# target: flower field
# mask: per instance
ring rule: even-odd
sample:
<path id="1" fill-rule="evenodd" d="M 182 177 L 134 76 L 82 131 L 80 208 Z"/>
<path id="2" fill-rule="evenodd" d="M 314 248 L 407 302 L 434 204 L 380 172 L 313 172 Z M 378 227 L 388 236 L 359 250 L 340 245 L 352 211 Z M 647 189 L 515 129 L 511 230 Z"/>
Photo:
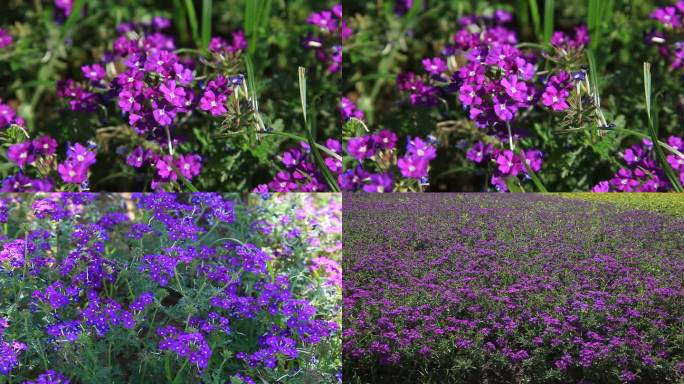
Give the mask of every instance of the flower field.
<path id="1" fill-rule="evenodd" d="M 344 280 L 343 351 L 345 383 L 681 383 L 684 379 L 684 279 L 684 218 L 648 210 L 629 209 L 604 202 L 577 200 L 545 195 L 441 194 L 345 194 L 343 213 L 344 241 Z"/>
<path id="2" fill-rule="evenodd" d="M 53 194 L 5 194 L 0 197 L 0 383 L 217 383 L 245 384 L 268 383 L 340 383 L 341 357 L 341 196 L 332 194 L 251 195 L 185 194 L 105 194 L 57 193 Z"/>
<path id="3" fill-rule="evenodd" d="M 344 43 L 343 78 L 341 107 L 343 115 L 344 171 L 340 185 L 344 190 L 374 192 L 407 191 L 509 191 L 568 192 L 572 191 L 621 192 L 684 191 L 684 149 L 682 69 L 684 65 L 682 42 L 684 1 L 557 0 L 465 1 L 396 0 L 392 1 L 349 1 L 344 4 L 344 14 L 350 32 Z"/>

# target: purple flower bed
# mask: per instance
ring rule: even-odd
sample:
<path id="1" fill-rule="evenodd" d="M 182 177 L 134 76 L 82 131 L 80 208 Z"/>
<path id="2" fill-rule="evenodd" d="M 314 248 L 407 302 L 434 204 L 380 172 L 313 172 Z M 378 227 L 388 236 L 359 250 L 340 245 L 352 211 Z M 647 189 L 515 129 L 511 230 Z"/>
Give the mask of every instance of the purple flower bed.
<path id="1" fill-rule="evenodd" d="M 539 195 L 437 194 L 419 195 L 345 194 L 343 214 L 345 239 L 343 342 L 344 376 L 348 382 L 519 383 L 676 383 L 684 380 L 684 340 L 681 335 L 684 318 L 684 219 L 649 211 L 622 209 L 610 204 L 569 200 L 558 197 Z"/>
<path id="2" fill-rule="evenodd" d="M 239 384 L 272 383 L 292 380 L 338 382 L 341 359 L 340 323 L 341 295 L 339 259 L 341 251 L 341 203 L 339 195 L 251 195 L 244 198 L 207 193 L 189 194 L 146 194 L 122 195 L 67 193 L 0 195 L 0 337 L 0 383 L 224 383 Z"/>

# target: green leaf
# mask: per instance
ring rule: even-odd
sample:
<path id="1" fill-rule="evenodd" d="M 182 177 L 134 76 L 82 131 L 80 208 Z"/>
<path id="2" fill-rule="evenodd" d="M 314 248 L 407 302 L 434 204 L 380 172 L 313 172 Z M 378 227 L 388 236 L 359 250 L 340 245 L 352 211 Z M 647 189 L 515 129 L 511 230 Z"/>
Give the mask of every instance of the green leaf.
<path id="1" fill-rule="evenodd" d="M 544 38 L 543 42 L 547 45 L 549 44 L 553 33 L 554 23 L 554 0 L 545 0 L 544 11 Z"/>
<path id="2" fill-rule="evenodd" d="M 205 52 L 208 48 L 209 42 L 211 37 L 212 25 L 212 0 L 202 0 L 202 34 L 201 38 L 202 44 L 200 48 Z"/>
<path id="3" fill-rule="evenodd" d="M 646 104 L 646 109 L 648 120 L 648 127 L 649 133 L 657 159 L 673 187 L 676 192 L 683 192 L 684 190 L 676 174 L 667 161 L 661 145 L 658 145 L 659 141 L 657 135 L 657 128 L 654 124 L 654 119 L 651 112 L 652 102 L 652 89 L 651 68 L 650 63 L 646 62 L 644 64 L 644 85 Z"/>
<path id="4" fill-rule="evenodd" d="M 190 24 L 192 37 L 193 39 L 200 49 L 203 47 L 200 47 L 201 43 L 199 39 L 199 30 L 197 18 L 195 8 L 192 0 L 185 0 L 186 10 L 187 10 L 188 18 Z"/>

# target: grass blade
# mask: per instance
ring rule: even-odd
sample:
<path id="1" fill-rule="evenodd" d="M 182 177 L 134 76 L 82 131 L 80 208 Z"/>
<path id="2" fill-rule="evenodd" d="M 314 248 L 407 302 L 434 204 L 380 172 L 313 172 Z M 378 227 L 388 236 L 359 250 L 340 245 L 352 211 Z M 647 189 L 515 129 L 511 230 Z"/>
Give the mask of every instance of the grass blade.
<path id="1" fill-rule="evenodd" d="M 544 44 L 549 44 L 553 33 L 554 25 L 554 0 L 545 0 L 544 11 L 544 41 L 543 39 Z"/>
<path id="2" fill-rule="evenodd" d="M 680 183 L 676 174 L 667 161 L 662 148 L 658 143 L 659 142 L 654 124 L 654 119 L 651 112 L 652 106 L 652 80 L 651 78 L 650 63 L 646 62 L 644 64 L 644 85 L 646 104 L 646 108 L 648 120 L 648 125 L 649 133 L 657 159 L 673 187 L 676 192 L 680 192 L 684 191 Z"/>
<path id="3" fill-rule="evenodd" d="M 201 48 L 205 52 L 208 48 L 209 42 L 211 37 L 212 25 L 212 0 L 202 0 L 202 30 L 201 39 L 202 43 Z"/>
<path id="4" fill-rule="evenodd" d="M 537 0 L 529 0 L 529 4 L 530 12 L 532 20 L 534 32 L 537 38 L 541 38 L 541 21 L 538 7 Z"/>
<path id="5" fill-rule="evenodd" d="M 193 39 L 198 46 L 201 44 L 199 40 L 199 30 L 197 18 L 195 8 L 192 0 L 185 0 L 186 9 Z"/>
<path id="6" fill-rule="evenodd" d="M 247 74 L 247 88 L 252 105 L 252 109 L 254 113 L 254 116 L 258 129 L 255 129 L 250 125 L 249 139 L 252 144 L 256 142 L 256 131 L 264 131 L 265 127 L 259 111 L 258 95 L 253 62 L 249 55 L 244 55 L 245 62 L 245 66 Z"/>
<path id="7" fill-rule="evenodd" d="M 299 79 L 300 96 L 307 139 L 313 157 L 319 170 L 323 176 L 331 191 L 339 193 L 340 189 L 336 179 L 331 173 L 326 164 L 318 148 L 314 133 L 315 129 L 312 127 L 311 122 L 307 117 L 307 99 L 306 72 L 304 67 L 299 67 L 298 71 Z"/>
<path id="8" fill-rule="evenodd" d="M 272 5 L 272 0 L 251 0 L 245 2 L 245 15 L 244 28 L 248 43 L 247 54 L 253 56 L 257 51 L 260 31 L 266 27 L 269 19 Z"/>

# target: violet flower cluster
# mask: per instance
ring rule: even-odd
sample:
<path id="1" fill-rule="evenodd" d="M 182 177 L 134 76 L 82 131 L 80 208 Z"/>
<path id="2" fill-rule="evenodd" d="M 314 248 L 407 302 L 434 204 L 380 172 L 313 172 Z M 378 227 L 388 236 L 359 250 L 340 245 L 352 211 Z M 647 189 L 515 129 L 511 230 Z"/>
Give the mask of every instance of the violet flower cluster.
<path id="1" fill-rule="evenodd" d="M 375 133 L 346 138 L 346 151 L 352 161 L 338 180 L 343 191 L 353 191 L 362 190 L 366 192 L 392 192 L 395 188 L 395 167 L 405 180 L 411 180 L 425 186 L 427 182 L 430 162 L 436 158 L 438 152 L 433 139 L 424 140 L 419 137 L 407 137 L 406 148 L 403 156 L 397 158 L 397 146 L 398 138 L 395 133 L 385 128 Z M 363 126 L 364 113 L 348 98 L 342 97 L 340 105 L 340 110 L 345 124 L 355 124 L 360 121 Z"/>
<path id="2" fill-rule="evenodd" d="M 468 113 L 470 119 L 480 128 L 491 128 L 500 130 L 517 117 L 519 111 L 531 108 L 538 98 L 537 90 L 533 82 L 536 74 L 535 57 L 516 48 L 517 39 L 516 34 L 504 26 L 513 19 L 511 14 L 497 9 L 492 16 L 464 16 L 459 22 L 461 29 L 453 36 L 454 43 L 443 50 L 442 55 L 432 58 L 425 58 L 422 63 L 429 77 L 427 82 L 411 72 L 402 74 L 397 79 L 399 90 L 408 93 L 411 104 L 418 105 L 436 106 L 441 96 L 456 92 L 459 100 Z M 459 68 L 448 65 L 450 58 L 461 54 L 467 63 Z"/>
<path id="3" fill-rule="evenodd" d="M 133 168 L 151 167 L 156 173 L 151 187 L 156 190 L 183 178 L 191 180 L 200 174 L 202 166 L 202 156 L 191 153 L 178 153 L 178 146 L 183 142 L 173 132 L 198 109 L 213 117 L 225 116 L 229 111 L 229 103 L 239 95 L 238 90 L 244 88 L 244 78 L 241 74 L 231 77 L 221 75 L 199 82 L 195 77 L 200 62 L 191 57 L 181 56 L 175 53 L 176 46 L 173 37 L 162 33 L 171 26 L 170 20 L 155 16 L 151 21 L 141 23 L 125 22 L 116 27 L 119 34 L 113 42 L 113 49 L 103 55 L 101 62 L 83 66 L 82 70 L 86 83 L 82 85 L 72 80 L 61 81 L 58 86 L 58 94 L 66 99 L 72 111 L 94 111 L 98 106 L 106 103 L 111 95 L 116 95 L 117 105 L 130 126 L 148 144 L 135 146 L 127 156 L 126 163 Z M 217 63 L 223 64 L 235 61 L 247 45 L 243 31 L 235 31 L 229 40 L 214 36 L 209 43 L 208 49 Z M 117 72 L 113 64 L 121 63 L 125 69 Z"/>
<path id="4" fill-rule="evenodd" d="M 8 177 L 3 180 L 2 192 L 41 191 L 50 191 L 54 189 L 55 183 L 53 179 L 54 173 L 58 174 L 62 182 L 68 184 L 79 184 L 83 190 L 88 190 L 88 182 L 89 169 L 95 162 L 95 143 L 89 142 L 85 146 L 79 143 L 67 146 L 66 159 L 58 164 L 56 154 L 58 147 L 56 139 L 49 135 L 44 135 L 31 139 L 26 139 L 28 135 L 24 127 L 24 120 L 8 105 L 0 103 L 0 129 L 7 129 L 11 126 L 16 126 L 21 132 L 17 134 L 21 141 L 9 145 L 7 149 L 7 159 L 20 169 L 17 173 Z M 43 178 L 33 179 L 25 175 L 25 171 L 28 166 L 34 167 Z"/>
<path id="5" fill-rule="evenodd" d="M 627 166 L 621 167 L 618 171 L 610 180 L 602 181 L 592 188 L 592 192 L 657 192 L 670 191 L 673 187 L 656 159 L 652 141 L 644 138 L 640 144 L 635 144 L 625 150 L 621 155 Z M 684 183 L 684 141 L 681 137 L 672 135 L 668 139 L 667 144 L 678 153 L 666 154 L 666 161 L 675 172 L 681 183 Z"/>
<path id="6" fill-rule="evenodd" d="M 589 378 L 597 382 L 676 382 L 684 379 L 684 355 L 680 347 L 681 324 L 684 314 L 684 284 L 681 279 L 684 220 L 674 215 L 640 210 L 628 210 L 612 204 L 574 200 L 553 196 L 521 194 L 421 194 L 401 195 L 345 194 L 344 217 L 345 232 L 343 342 L 344 374 L 350 382 L 404 382 L 408 377 L 418 381 L 513 382 L 517 381 L 544 382 L 551 377 L 560 382 L 580 382 Z"/>
<path id="7" fill-rule="evenodd" d="M 530 180 L 530 171 L 535 172 L 540 171 L 543 161 L 543 153 L 536 149 L 521 149 L 519 153 L 515 152 L 510 149 L 501 149 L 491 144 L 485 144 L 481 141 L 476 141 L 468 150 L 466 154 L 467 159 L 478 165 L 485 166 L 494 166 L 490 181 L 492 185 L 499 191 L 508 191 L 507 179 L 512 178 L 517 178 L 522 176 L 524 180 Z"/>
<path id="8" fill-rule="evenodd" d="M 4 339 L 3 330 L 8 327 L 8 321 L 0 316 L 0 375 L 8 375 L 12 369 L 19 364 L 19 356 L 22 351 L 26 350 L 27 346 L 23 343 L 15 341 L 10 342 Z"/>
<path id="9" fill-rule="evenodd" d="M 655 30 L 648 34 L 646 38 L 647 43 L 656 45 L 660 54 L 670 62 L 670 68 L 674 70 L 684 67 L 684 41 L 681 37 L 681 32 L 684 31 L 682 22 L 684 17 L 684 1 L 679 1 L 674 5 L 657 8 L 650 14 L 651 18 L 659 23 L 661 30 Z"/>
<path id="10" fill-rule="evenodd" d="M 0 304 L 0 314 L 8 311 L 6 305 L 27 309 L 18 315 L 10 310 L 10 319 L 0 318 L 0 375 L 13 375 L 18 378 L 35 377 L 32 369 L 20 362 L 20 354 L 27 353 L 26 344 L 39 343 L 54 370 L 46 372 L 30 382 L 68 382 L 63 373 L 82 381 L 73 364 L 83 356 L 82 351 L 116 341 L 118 352 L 110 353 L 110 364 L 115 361 L 118 371 L 140 371 L 141 367 L 124 355 L 145 355 L 146 364 L 168 365 L 190 377 L 236 376 L 245 382 L 274 380 L 282 375 L 283 366 L 297 367 L 302 358 L 337 334 L 340 326 L 326 304 L 322 314 L 314 302 L 315 287 L 300 286 L 304 276 L 323 287 L 330 280 L 338 293 L 340 276 L 333 268 L 338 257 L 326 258 L 341 251 L 341 202 L 334 195 L 322 207 L 316 198 L 257 197 L 253 207 L 239 207 L 237 202 L 217 194 L 135 194 L 130 198 L 79 193 L 59 193 L 34 195 L 12 195 L 2 202 L 2 219 L 9 225 L 11 236 L 0 238 L 0 296 L 9 299 Z M 287 243 L 300 260 L 290 268 L 275 259 Z M 37 224 L 30 229 L 16 226 L 29 218 Z M 36 331 L 23 334 L 24 322 L 30 322 Z M 282 234 L 287 242 L 277 246 L 272 237 Z M 291 219 L 274 221 L 276 210 Z M 253 226 L 254 232 L 244 238 L 242 230 Z M 141 344 L 157 346 L 151 350 L 139 349 Z M 265 223 L 270 228 L 271 238 L 264 235 Z M 38 360 L 34 350 L 28 358 Z M 126 381 L 121 376 L 113 381 Z"/>
<path id="11" fill-rule="evenodd" d="M 0 28 L 0 49 L 6 48 L 12 44 L 13 40 L 12 36 L 9 33 L 6 29 L 2 28 Z"/>
<path id="12" fill-rule="evenodd" d="M 254 192 L 264 193 L 269 191 L 280 192 L 324 192 L 329 190 L 328 185 L 321 171 L 314 160 L 310 145 L 306 142 L 300 142 L 298 147 L 287 150 L 279 156 L 284 169 L 277 172 L 274 178 L 268 183 L 257 186 L 254 190 Z M 334 177 L 338 178 L 342 170 L 342 164 L 340 160 L 329 153 L 321 151 L 324 163 L 327 168 Z M 328 151 L 337 155 L 341 155 L 341 146 L 339 141 L 331 138 L 326 141 L 326 147 Z"/>
<path id="13" fill-rule="evenodd" d="M 326 71 L 330 73 L 336 73 L 341 71 L 343 54 L 342 43 L 350 37 L 352 32 L 343 18 L 342 8 L 342 4 L 336 4 L 331 9 L 313 13 L 308 17 L 307 22 L 312 25 L 318 27 L 322 36 L 317 34 L 312 34 L 306 37 L 303 43 L 304 47 L 314 50 L 317 59 L 326 65 Z"/>

